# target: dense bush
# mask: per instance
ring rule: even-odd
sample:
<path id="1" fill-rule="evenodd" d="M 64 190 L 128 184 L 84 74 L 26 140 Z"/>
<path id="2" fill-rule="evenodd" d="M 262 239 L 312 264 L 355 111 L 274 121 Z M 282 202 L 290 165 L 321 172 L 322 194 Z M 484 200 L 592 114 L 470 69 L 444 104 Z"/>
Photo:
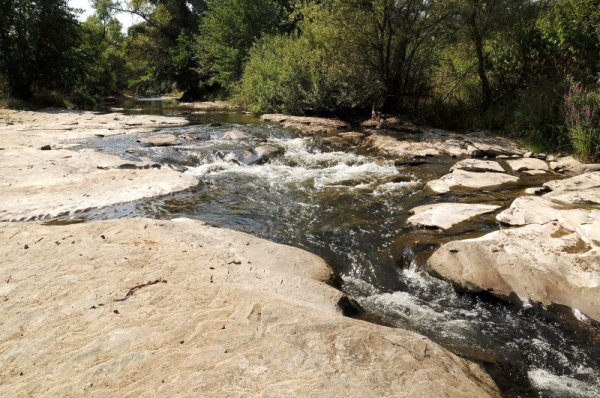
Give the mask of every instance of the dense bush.
<path id="1" fill-rule="evenodd" d="M 600 92 L 596 91 L 585 91 L 580 85 L 573 85 L 565 98 L 565 110 L 568 129 L 572 144 L 576 154 L 585 160 L 592 161 L 600 161 Z"/>

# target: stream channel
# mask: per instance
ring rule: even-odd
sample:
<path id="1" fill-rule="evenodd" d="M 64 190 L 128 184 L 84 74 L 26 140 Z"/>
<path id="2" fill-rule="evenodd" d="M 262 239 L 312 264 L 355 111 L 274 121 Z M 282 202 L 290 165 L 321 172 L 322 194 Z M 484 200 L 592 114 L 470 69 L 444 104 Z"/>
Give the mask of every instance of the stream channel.
<path id="1" fill-rule="evenodd" d="M 523 181 L 522 185 L 496 190 L 431 195 L 421 191 L 425 183 L 446 174 L 456 159 L 445 157 L 428 158 L 424 164 L 408 165 L 377 156 L 360 147 L 335 147 L 323 140 L 262 122 L 255 116 L 231 112 L 193 112 L 184 112 L 191 124 L 185 127 L 153 130 L 143 134 L 125 134 L 80 142 L 80 146 L 118 155 L 129 161 L 145 157 L 163 165 L 169 164 L 199 178 L 199 186 L 178 193 L 76 213 L 54 219 L 49 223 L 67 223 L 141 216 L 162 219 L 185 217 L 197 219 L 217 226 L 239 230 L 273 241 L 303 248 L 324 258 L 334 270 L 337 287 L 355 299 L 362 309 L 355 316 L 385 325 L 413 330 L 427 336 L 460 356 L 482 363 L 498 384 L 505 397 L 600 397 L 600 328 L 598 324 L 565 308 L 544 309 L 526 302 L 519 305 L 505 303 L 490 296 L 456 291 L 452 285 L 430 275 L 425 268 L 427 257 L 444 242 L 482 235 L 501 228 L 493 214 L 457 226 L 446 232 L 409 228 L 404 225 L 410 209 L 420 205 L 439 202 L 456 202 L 496 204 L 506 207 L 521 193 L 524 186 L 539 185 L 540 180 Z M 119 105 L 120 112 L 171 115 L 182 111 L 174 101 L 138 100 Z M 239 162 L 245 151 L 266 143 L 282 148 L 285 152 L 265 163 L 249 165 Z M 161 132 L 180 136 L 180 144 L 172 147 L 142 147 L 138 139 Z M 237 129 L 248 135 L 248 140 L 222 140 L 223 134 Z"/>

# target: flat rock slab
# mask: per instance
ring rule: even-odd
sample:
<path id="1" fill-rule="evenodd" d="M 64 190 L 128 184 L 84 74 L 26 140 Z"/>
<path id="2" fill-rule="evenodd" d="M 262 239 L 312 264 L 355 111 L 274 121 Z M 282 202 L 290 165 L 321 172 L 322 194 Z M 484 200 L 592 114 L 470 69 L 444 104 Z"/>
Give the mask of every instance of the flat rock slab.
<path id="1" fill-rule="evenodd" d="M 109 136 L 127 133 L 145 132 L 152 128 L 182 126 L 190 123 L 185 119 L 178 117 L 168 117 L 153 115 L 125 115 L 117 113 L 99 114 L 93 112 L 50 109 L 36 112 L 4 110 L 7 114 L 7 118 L 0 118 L 0 148 L 21 148 L 26 147 L 38 149 L 49 144 L 54 149 L 58 147 L 67 148 L 69 142 L 75 140 Z M 10 120 L 11 124 L 7 124 L 5 120 Z"/>
<path id="2" fill-rule="evenodd" d="M 567 204 L 576 205 L 600 205 L 600 172 L 589 172 L 568 179 L 551 181 L 544 184 L 544 187 L 552 191 L 543 196 L 553 200 Z"/>
<path id="3" fill-rule="evenodd" d="M 556 221 L 563 227 L 571 231 L 575 231 L 582 225 L 600 222 L 600 209 L 594 209 L 574 208 L 555 203 L 547 198 L 535 196 L 525 196 L 515 199 L 509 209 L 502 212 L 497 215 L 497 220 L 505 224 L 516 226 L 521 226 L 531 224 L 544 224 L 552 221 Z"/>
<path id="4" fill-rule="evenodd" d="M 548 165 L 545 161 L 539 159 L 531 158 L 523 158 L 519 159 L 513 159 L 507 160 L 507 163 L 513 172 L 530 172 L 543 173 L 551 170 Z"/>
<path id="5" fill-rule="evenodd" d="M 338 130 L 346 130 L 350 128 L 349 124 L 338 119 L 334 119 L 314 117 L 294 116 L 282 114 L 265 114 L 261 116 L 261 120 L 274 122 L 280 124 L 286 128 L 294 128 L 308 134 L 318 134 Z"/>
<path id="6" fill-rule="evenodd" d="M 453 165 L 450 171 L 459 170 L 469 171 L 474 172 L 493 172 L 504 173 L 505 171 L 501 165 L 497 161 L 492 161 L 476 159 L 465 159 L 460 161 Z"/>
<path id="7" fill-rule="evenodd" d="M 458 188 L 475 189 L 491 188 L 500 186 L 505 184 L 518 182 L 519 178 L 518 177 L 496 172 L 472 172 L 461 170 L 459 169 L 436 180 L 431 181 L 426 184 L 426 187 L 437 193 L 445 193 Z"/>
<path id="8" fill-rule="evenodd" d="M 389 328 L 344 317 L 335 308 L 341 293 L 321 281 L 330 274 L 324 261 L 308 252 L 258 239 L 242 233 L 211 227 L 191 220 L 161 221 L 141 218 L 63 226 L 45 226 L 34 223 L 0 223 L 0 296 L 3 304 L 0 325 L 0 396 L 261 396 L 336 397 L 343 391 L 343 396 L 412 397 L 496 397 L 500 395 L 492 380 L 478 365 L 459 358 L 423 336 L 405 330 Z"/>
<path id="9" fill-rule="evenodd" d="M 442 154 L 455 157 L 463 156 L 478 157 L 503 155 L 508 156 L 518 156 L 526 152 L 515 142 L 506 138 L 486 135 L 482 133 L 461 134 L 439 129 L 403 125 L 401 131 L 380 129 L 368 129 L 367 131 L 373 133 L 362 143 L 368 148 L 372 148 L 384 155 L 396 157 L 423 156 L 437 156 Z"/>
<path id="10" fill-rule="evenodd" d="M 118 168 L 125 162 L 118 157 L 89 150 L 78 151 L 60 150 L 44 151 L 24 148 L 4 150 L 0 158 L 0 189 L 2 193 L 0 204 L 0 220 L 6 221 L 48 217 L 96 207 L 101 207 L 174 192 L 183 190 L 198 184 L 197 178 L 165 168 L 157 169 L 124 169 Z M 146 163 L 140 163 L 140 168 Z"/>
<path id="11" fill-rule="evenodd" d="M 159 134 L 147 137 L 140 140 L 143 145 L 156 147 L 173 146 L 178 144 L 178 140 L 176 136 L 171 134 Z"/>
<path id="12" fill-rule="evenodd" d="M 426 205 L 417 207 L 411 210 L 414 215 L 408 218 L 407 224 L 423 227 L 444 229 L 445 230 L 452 228 L 455 225 L 480 215 L 490 213 L 500 208 L 501 206 L 477 204 L 451 203 L 437 203 L 439 204 Z"/>
<path id="13" fill-rule="evenodd" d="M 536 224 L 493 232 L 480 238 L 457 241 L 446 244 L 436 251 L 428 261 L 428 266 L 442 277 L 472 291 L 488 291 L 502 297 L 507 297 L 514 293 L 523 300 L 527 299 L 547 305 L 555 303 L 568 306 L 579 310 L 596 321 L 600 321 L 600 249 L 591 247 L 583 242 L 579 234 L 565 229 L 557 221 L 541 225 Z"/>

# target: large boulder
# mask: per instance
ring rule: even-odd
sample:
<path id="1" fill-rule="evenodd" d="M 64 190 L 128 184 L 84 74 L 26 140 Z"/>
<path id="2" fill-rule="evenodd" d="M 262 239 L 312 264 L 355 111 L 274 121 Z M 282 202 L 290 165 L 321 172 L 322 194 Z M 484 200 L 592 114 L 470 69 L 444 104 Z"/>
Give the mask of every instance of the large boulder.
<path id="1" fill-rule="evenodd" d="M 385 327 L 345 317 L 335 308 L 342 294 L 322 281 L 330 275 L 325 261 L 302 250 L 262 240 L 243 233 L 212 227 L 190 220 L 123 219 L 112 221 L 50 227 L 34 223 L 0 223 L 2 323 L 0 330 L 0 396 L 203 396 L 212 397 L 231 396 L 364 397 L 499 397 L 498 389 L 480 366 L 460 358 L 424 337 L 409 331 Z"/>
<path id="2" fill-rule="evenodd" d="M 501 297 L 508 297 L 515 294 L 523 300 L 531 300 L 545 305 L 560 304 L 577 309 L 595 320 L 600 322 L 600 248 L 586 244 L 577 232 L 572 232 L 564 228 L 557 222 L 550 222 L 542 225 L 536 224 L 493 232 L 482 237 L 447 243 L 435 252 L 428 261 L 429 268 L 444 278 L 472 291 L 488 291 Z"/>
<path id="3" fill-rule="evenodd" d="M 458 224 L 474 217 L 495 211 L 500 206 L 479 204 L 453 203 L 439 203 L 435 204 L 427 205 L 416 207 L 411 210 L 412 216 L 407 219 L 407 224 L 416 226 L 432 228 L 449 229 Z"/>
<path id="4" fill-rule="evenodd" d="M 439 179 L 428 182 L 425 186 L 436 193 L 444 193 L 458 189 L 475 189 L 492 188 L 511 183 L 516 183 L 519 179 L 518 177 L 506 174 L 495 172 L 472 172 L 456 169 L 451 173 L 444 176 Z"/>

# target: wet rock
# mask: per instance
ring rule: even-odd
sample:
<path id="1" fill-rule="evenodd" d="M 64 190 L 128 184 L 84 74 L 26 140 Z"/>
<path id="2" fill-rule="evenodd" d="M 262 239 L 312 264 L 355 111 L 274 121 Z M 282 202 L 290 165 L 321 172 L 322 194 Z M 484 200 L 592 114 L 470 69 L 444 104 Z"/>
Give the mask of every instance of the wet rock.
<path id="1" fill-rule="evenodd" d="M 444 229 L 444 230 L 452 228 L 455 225 L 468 220 L 479 215 L 490 213 L 498 209 L 500 206 L 477 204 L 451 203 L 440 203 L 430 205 L 420 206 L 411 210 L 412 216 L 407 219 L 407 224 L 423 227 Z"/>
<path id="2" fill-rule="evenodd" d="M 248 135 L 242 131 L 238 130 L 234 130 L 227 132 L 223 135 L 222 139 L 225 140 L 245 140 L 250 139 Z"/>
<path id="3" fill-rule="evenodd" d="M 437 193 L 445 193 L 458 188 L 474 189 L 491 188 L 500 186 L 505 184 L 518 182 L 519 178 L 517 177 L 501 173 L 493 172 L 471 172 L 458 169 L 440 178 L 440 179 L 431 181 L 426 184 L 426 187 Z"/>
<path id="4" fill-rule="evenodd" d="M 285 151 L 281 148 L 276 146 L 270 145 L 262 145 L 254 149 L 254 152 L 260 161 L 267 161 L 272 158 L 283 153 Z"/>
<path id="5" fill-rule="evenodd" d="M 552 191 L 543 196 L 545 197 L 560 202 L 573 205 L 576 204 L 583 204 L 600 205 L 600 172 L 590 172 L 567 179 L 551 181 L 544 184 L 547 189 Z"/>
<path id="6" fill-rule="evenodd" d="M 141 143 L 146 146 L 162 147 L 167 146 L 172 146 L 177 145 L 178 141 L 176 136 L 172 134 L 159 134 L 148 137 L 146 137 L 140 140 Z"/>
<path id="7" fill-rule="evenodd" d="M 462 170 L 474 172 L 495 172 L 504 173 L 504 169 L 502 167 L 498 162 L 475 159 L 465 159 L 458 162 L 452 166 L 451 171 L 458 170 Z"/>
<path id="8" fill-rule="evenodd" d="M 526 188 L 524 191 L 525 194 L 530 195 L 541 195 L 545 193 L 549 192 L 549 189 L 545 187 L 529 187 L 531 188 Z"/>
<path id="9" fill-rule="evenodd" d="M 478 238 L 447 243 L 437 250 L 428 261 L 428 265 L 434 272 L 464 288 L 475 291 L 488 291 L 501 297 L 506 298 L 515 293 L 522 300 L 528 299 L 546 305 L 559 304 L 578 309 L 591 318 L 600 321 L 600 249 L 586 243 L 578 232 L 572 232 L 565 228 L 558 222 L 551 222 L 542 225 L 533 224 L 522 227 L 497 231 Z"/>
<path id="10" fill-rule="evenodd" d="M 507 160 L 507 163 L 513 172 L 525 172 L 544 173 L 549 171 L 549 165 L 544 161 L 539 159 L 533 158 L 523 158 L 519 159 L 515 159 Z"/>
<path id="11" fill-rule="evenodd" d="M 186 141 L 194 141 L 195 139 L 195 137 L 189 133 L 185 133 L 181 135 L 180 134 L 180 138 Z"/>
<path id="12" fill-rule="evenodd" d="M 294 128 L 308 134 L 319 134 L 337 130 L 346 130 L 350 128 L 349 124 L 337 119 L 333 119 L 314 117 L 293 116 L 281 114 L 266 114 L 261 116 L 261 119 L 265 121 L 269 121 L 278 123 L 282 125 L 286 128 Z"/>

